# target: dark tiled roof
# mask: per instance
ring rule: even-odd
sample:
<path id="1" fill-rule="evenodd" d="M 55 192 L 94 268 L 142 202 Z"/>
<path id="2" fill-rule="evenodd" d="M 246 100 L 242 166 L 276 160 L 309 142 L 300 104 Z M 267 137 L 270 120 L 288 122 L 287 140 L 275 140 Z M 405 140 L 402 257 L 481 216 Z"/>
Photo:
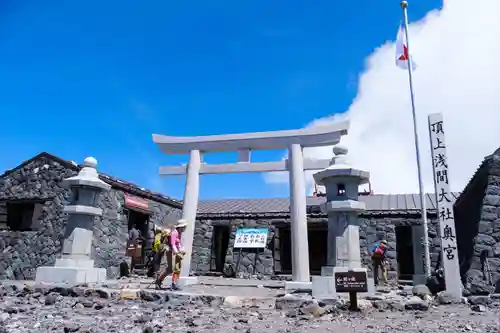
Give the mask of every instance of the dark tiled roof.
<path id="1" fill-rule="evenodd" d="M 119 189 L 127 193 L 135 195 L 165 204 L 173 206 L 178 208 L 182 208 L 182 202 L 161 194 L 139 187 L 136 185 L 99 172 L 100 179 L 111 185 L 114 188 Z M 13 169 L 7 170 L 4 174 L 0 175 L 0 179 L 23 167 L 35 160 L 42 158 L 54 161 L 69 169 L 76 171 L 80 171 L 80 167 L 75 163 L 61 158 L 46 152 L 43 152 L 30 159 L 25 161 Z"/>
<path id="2" fill-rule="evenodd" d="M 265 213 L 284 213 L 289 212 L 289 198 L 271 198 L 269 199 L 237 199 L 215 200 L 201 200 L 199 203 L 198 214 L 223 214 L 246 213 L 254 214 Z M 360 201 L 365 202 L 367 211 L 372 212 L 389 211 L 408 212 L 420 210 L 420 202 L 418 194 L 377 194 L 373 195 L 366 195 L 360 196 Z M 323 197 L 307 197 L 307 206 L 319 206 L 327 200 Z M 426 205 L 428 210 L 436 210 L 434 194 L 426 194 Z M 455 201 L 459 194 L 455 192 L 450 199 Z"/>

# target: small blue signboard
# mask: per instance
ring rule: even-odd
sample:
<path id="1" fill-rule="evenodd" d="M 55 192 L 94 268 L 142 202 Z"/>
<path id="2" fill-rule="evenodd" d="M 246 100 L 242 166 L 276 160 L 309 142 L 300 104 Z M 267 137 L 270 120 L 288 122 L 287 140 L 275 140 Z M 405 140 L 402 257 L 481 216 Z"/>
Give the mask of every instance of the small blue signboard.
<path id="1" fill-rule="evenodd" d="M 267 243 L 268 232 L 268 228 L 238 228 L 236 231 L 235 241 L 234 244 L 234 248 L 265 248 Z"/>

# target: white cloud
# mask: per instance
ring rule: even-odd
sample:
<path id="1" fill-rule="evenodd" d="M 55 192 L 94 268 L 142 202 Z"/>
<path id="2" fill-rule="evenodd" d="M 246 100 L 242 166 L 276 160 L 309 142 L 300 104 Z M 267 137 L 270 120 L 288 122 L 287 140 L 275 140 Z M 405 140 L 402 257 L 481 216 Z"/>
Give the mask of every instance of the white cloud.
<path id="1" fill-rule="evenodd" d="M 414 83 L 417 118 L 425 187 L 426 191 L 433 191 L 432 169 L 430 153 L 427 114 L 443 112 L 452 190 L 461 191 L 472 176 L 484 157 L 500 147 L 500 21 L 498 15 L 500 8 L 500 0 L 448 0 L 442 10 L 429 12 L 425 18 L 409 26 L 411 52 L 419 67 L 414 73 Z M 351 124 L 350 134 L 342 139 L 342 144 L 348 146 L 351 163 L 370 171 L 373 190 L 377 193 L 418 193 L 418 187 L 410 100 L 407 72 L 395 67 L 395 46 L 392 42 L 383 45 L 368 57 L 365 71 L 360 78 L 357 97 L 353 101 L 347 112 L 339 116 L 350 118 Z M 313 148 L 304 154 L 318 158 L 328 158 L 332 157 L 331 148 Z M 274 173 L 265 176 L 268 183 L 282 183 L 287 181 L 287 175 Z M 339 115 L 315 120 L 309 126 L 335 121 Z"/>

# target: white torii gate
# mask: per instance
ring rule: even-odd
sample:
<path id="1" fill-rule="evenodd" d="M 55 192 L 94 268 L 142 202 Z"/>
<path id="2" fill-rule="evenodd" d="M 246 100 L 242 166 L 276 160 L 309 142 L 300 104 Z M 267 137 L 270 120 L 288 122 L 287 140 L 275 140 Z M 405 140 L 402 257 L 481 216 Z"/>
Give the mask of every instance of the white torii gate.
<path id="1" fill-rule="evenodd" d="M 189 277 L 194 233 L 199 194 L 199 174 L 217 174 L 232 173 L 289 171 L 290 187 L 290 201 L 292 260 L 292 282 L 287 284 L 288 289 L 310 288 L 309 257 L 307 231 L 306 192 L 304 170 L 322 170 L 329 166 L 330 160 L 308 160 L 303 158 L 303 148 L 334 145 L 340 142 L 341 136 L 348 134 L 349 120 L 338 123 L 302 129 L 266 132 L 188 137 L 176 137 L 153 134 L 153 140 L 165 154 L 189 154 L 189 161 L 187 165 L 160 167 L 159 175 L 187 175 L 184 195 L 182 217 L 188 225 L 183 236 L 183 244 L 187 253 L 182 263 L 181 280 L 182 285 L 196 283 L 196 277 Z M 281 161 L 250 163 L 250 154 L 251 150 L 274 150 L 276 149 L 288 149 L 288 159 Z M 238 163 L 209 165 L 202 162 L 202 154 L 214 152 L 234 152 L 238 151 Z"/>

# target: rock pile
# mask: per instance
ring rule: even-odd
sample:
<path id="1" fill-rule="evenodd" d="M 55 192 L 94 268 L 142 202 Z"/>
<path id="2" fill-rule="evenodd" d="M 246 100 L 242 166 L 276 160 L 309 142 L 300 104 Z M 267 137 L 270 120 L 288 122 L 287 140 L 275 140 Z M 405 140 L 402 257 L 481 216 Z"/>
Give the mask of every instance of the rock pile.
<path id="1" fill-rule="evenodd" d="M 272 304 L 264 308 L 249 302 L 243 302 L 235 296 L 225 297 L 202 295 L 176 294 L 143 290 L 130 292 L 85 286 L 65 287 L 32 287 L 0 284 L 0 333 L 49 332 L 203 332 L 282 332 L 319 332 L 336 330 L 344 332 L 410 332 L 414 331 L 428 332 L 445 331 L 497 332 L 500 309 L 500 299 L 493 296 L 477 296 L 462 300 L 463 304 L 455 304 L 445 293 L 432 298 L 422 286 L 408 292 L 401 290 L 389 290 L 358 302 L 360 312 L 347 312 L 348 302 L 343 300 L 316 300 L 305 294 L 285 294 L 275 298 Z"/>
<path id="2" fill-rule="evenodd" d="M 358 300 L 358 304 L 359 310 L 366 312 L 377 310 L 378 312 L 393 311 L 427 311 L 432 308 L 448 305 L 460 305 L 468 306 L 474 311 L 482 312 L 487 308 L 500 309 L 500 295 L 492 295 L 463 297 L 458 301 L 445 291 L 433 296 L 425 285 L 417 285 L 409 292 L 401 288 L 397 290 L 385 289 L 380 290 L 375 295 L 366 297 Z M 276 309 L 283 310 L 296 310 L 288 313 L 300 313 L 305 311 L 316 315 L 321 314 L 339 311 L 346 311 L 349 307 L 349 303 L 347 299 L 323 300 L 318 301 L 304 295 L 285 294 L 277 298 L 275 303 Z M 317 310 L 321 308 L 324 310 Z"/>

